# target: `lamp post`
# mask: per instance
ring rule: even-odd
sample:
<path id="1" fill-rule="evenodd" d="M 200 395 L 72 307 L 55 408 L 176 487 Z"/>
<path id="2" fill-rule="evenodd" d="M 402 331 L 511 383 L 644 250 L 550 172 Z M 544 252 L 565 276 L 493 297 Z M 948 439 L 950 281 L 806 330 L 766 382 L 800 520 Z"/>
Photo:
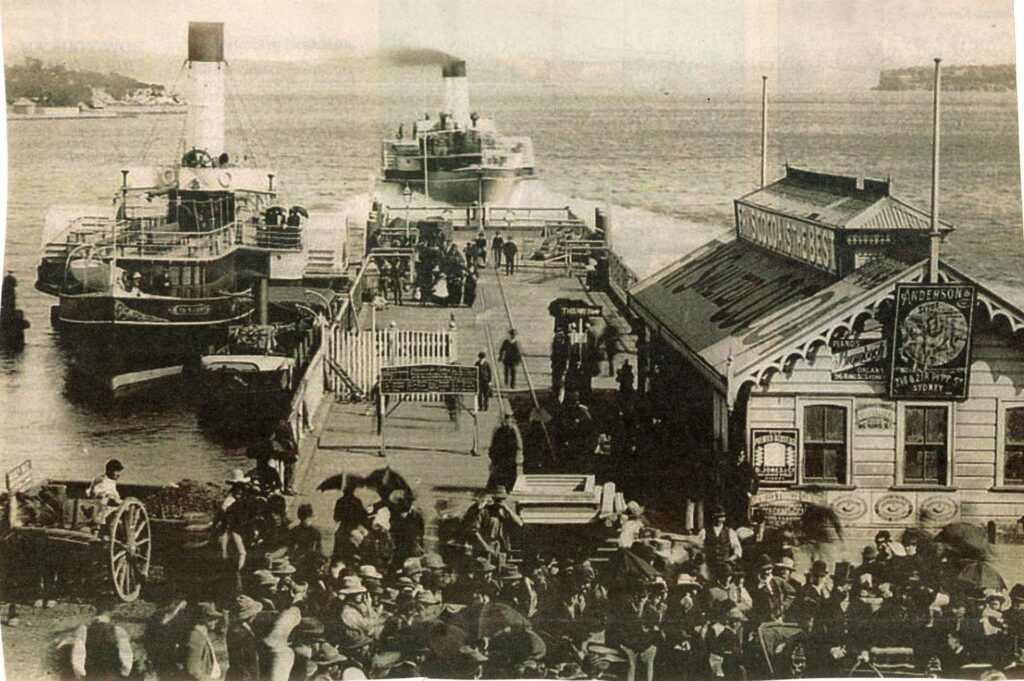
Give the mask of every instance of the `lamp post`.
<path id="1" fill-rule="evenodd" d="M 408 242 L 409 232 L 409 226 L 412 192 L 408 184 L 406 184 L 402 193 L 406 209 L 406 218 L 405 233 L 406 239 Z"/>

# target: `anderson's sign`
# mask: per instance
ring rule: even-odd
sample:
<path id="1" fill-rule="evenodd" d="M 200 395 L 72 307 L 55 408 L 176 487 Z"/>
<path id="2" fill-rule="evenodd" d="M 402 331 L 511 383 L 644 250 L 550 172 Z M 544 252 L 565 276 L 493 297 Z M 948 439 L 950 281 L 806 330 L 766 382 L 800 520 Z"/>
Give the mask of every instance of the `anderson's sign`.
<path id="1" fill-rule="evenodd" d="M 834 232 L 828 228 L 769 212 L 741 203 L 736 203 L 737 232 L 739 237 L 762 247 L 808 264 L 833 274 L 837 272 Z"/>
<path id="2" fill-rule="evenodd" d="M 897 284 L 890 372 L 890 396 L 897 398 L 965 399 L 968 395 L 971 337 L 975 292 L 973 286 L 957 284 Z"/>

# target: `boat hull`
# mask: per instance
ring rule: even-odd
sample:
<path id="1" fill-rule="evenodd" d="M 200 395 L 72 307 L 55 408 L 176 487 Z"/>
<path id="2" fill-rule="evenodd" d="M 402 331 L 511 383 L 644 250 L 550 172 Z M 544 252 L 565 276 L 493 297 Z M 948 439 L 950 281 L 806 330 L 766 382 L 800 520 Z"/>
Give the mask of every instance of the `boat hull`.
<path id="1" fill-rule="evenodd" d="M 501 205 L 509 203 L 513 193 L 519 182 L 533 178 L 535 175 L 532 168 L 482 169 L 467 168 L 459 170 L 434 170 L 430 172 L 425 184 L 422 173 L 411 171 L 388 170 L 383 180 L 409 186 L 412 190 L 422 192 L 426 183 L 428 196 L 435 201 L 457 205 L 470 205 L 474 203 L 493 205 Z"/>
<path id="2" fill-rule="evenodd" d="M 131 298 L 103 295 L 61 296 L 53 318 L 54 324 L 77 372 L 107 386 L 111 385 L 111 379 L 121 374 L 144 371 L 177 365 L 194 366 L 200 356 L 211 348 L 226 343 L 228 326 L 247 322 L 254 312 L 253 297 L 248 293 L 202 299 L 154 298 Z"/>

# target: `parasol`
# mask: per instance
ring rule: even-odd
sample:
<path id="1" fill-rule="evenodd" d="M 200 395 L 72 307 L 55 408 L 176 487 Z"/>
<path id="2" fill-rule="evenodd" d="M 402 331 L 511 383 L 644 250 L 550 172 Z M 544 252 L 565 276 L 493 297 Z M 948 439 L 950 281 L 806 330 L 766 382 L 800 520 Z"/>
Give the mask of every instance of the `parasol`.
<path id="1" fill-rule="evenodd" d="M 984 561 L 989 555 L 989 544 L 986 530 L 983 527 L 964 522 L 957 522 L 945 526 L 936 537 L 935 541 L 943 544 L 950 548 L 959 558 L 977 561 Z"/>
<path id="2" fill-rule="evenodd" d="M 996 569 L 987 563 L 979 561 L 968 562 L 962 569 L 957 576 L 957 580 L 971 584 L 981 589 L 995 589 L 999 591 L 1005 590 L 1006 584 L 1003 578 Z"/>
<path id="3" fill-rule="evenodd" d="M 297 213 L 308 219 L 309 215 L 308 210 L 301 206 L 295 205 L 291 207 L 289 213 L 293 214 Z"/>
<path id="4" fill-rule="evenodd" d="M 391 469 L 389 466 L 375 470 L 368 474 L 364 480 L 363 485 L 375 489 L 382 499 L 387 499 L 391 493 L 397 490 L 404 491 L 407 495 L 410 502 L 414 499 L 414 494 L 411 487 L 403 476 Z"/>
<path id="5" fill-rule="evenodd" d="M 349 487 L 356 487 L 364 484 L 364 479 L 358 475 L 347 473 L 339 473 L 324 479 L 318 486 L 316 490 L 322 492 L 338 490 L 343 490 Z"/>
<path id="6" fill-rule="evenodd" d="M 618 574 L 621 577 L 636 577 L 644 579 L 653 579 L 662 575 L 648 562 L 643 559 L 631 550 L 627 548 L 622 548 L 610 561 L 609 566 L 611 571 Z"/>
<path id="7" fill-rule="evenodd" d="M 511 607 L 505 604 L 497 603 L 488 603 L 483 605 L 479 612 L 477 628 L 479 638 L 490 638 L 508 629 L 522 628 L 530 626 L 530 622 L 523 616 Z"/>

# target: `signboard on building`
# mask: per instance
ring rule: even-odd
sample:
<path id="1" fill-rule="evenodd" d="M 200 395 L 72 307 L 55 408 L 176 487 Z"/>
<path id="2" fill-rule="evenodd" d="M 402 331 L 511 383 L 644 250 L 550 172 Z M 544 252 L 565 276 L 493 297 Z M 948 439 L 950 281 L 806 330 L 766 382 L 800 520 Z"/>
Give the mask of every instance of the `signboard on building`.
<path id="1" fill-rule="evenodd" d="M 933 399 L 965 399 L 968 395 L 972 327 L 975 293 L 974 286 L 959 284 L 897 284 L 890 368 L 889 393 L 894 398 Z"/>
<path id="2" fill-rule="evenodd" d="M 738 237 L 777 253 L 813 266 L 818 269 L 834 274 L 838 271 L 835 243 L 835 233 L 826 227 L 809 222 L 802 221 L 737 202 L 736 207 L 737 233 Z"/>
<path id="3" fill-rule="evenodd" d="M 756 428 L 751 430 L 751 445 L 752 465 L 760 481 L 767 484 L 784 484 L 796 482 L 797 469 L 798 429 L 772 429 Z"/>
<path id="4" fill-rule="evenodd" d="M 429 393 L 452 394 L 476 394 L 478 390 L 478 369 L 474 366 L 465 366 L 437 364 L 420 364 L 414 365 L 381 368 L 381 394 L 420 394 Z"/>
<path id="5" fill-rule="evenodd" d="M 830 346 L 833 362 L 831 377 L 833 381 L 885 381 L 887 376 L 887 368 L 885 362 L 887 355 L 887 342 L 882 338 L 867 339 L 861 338 L 845 338 L 832 340 Z"/>

